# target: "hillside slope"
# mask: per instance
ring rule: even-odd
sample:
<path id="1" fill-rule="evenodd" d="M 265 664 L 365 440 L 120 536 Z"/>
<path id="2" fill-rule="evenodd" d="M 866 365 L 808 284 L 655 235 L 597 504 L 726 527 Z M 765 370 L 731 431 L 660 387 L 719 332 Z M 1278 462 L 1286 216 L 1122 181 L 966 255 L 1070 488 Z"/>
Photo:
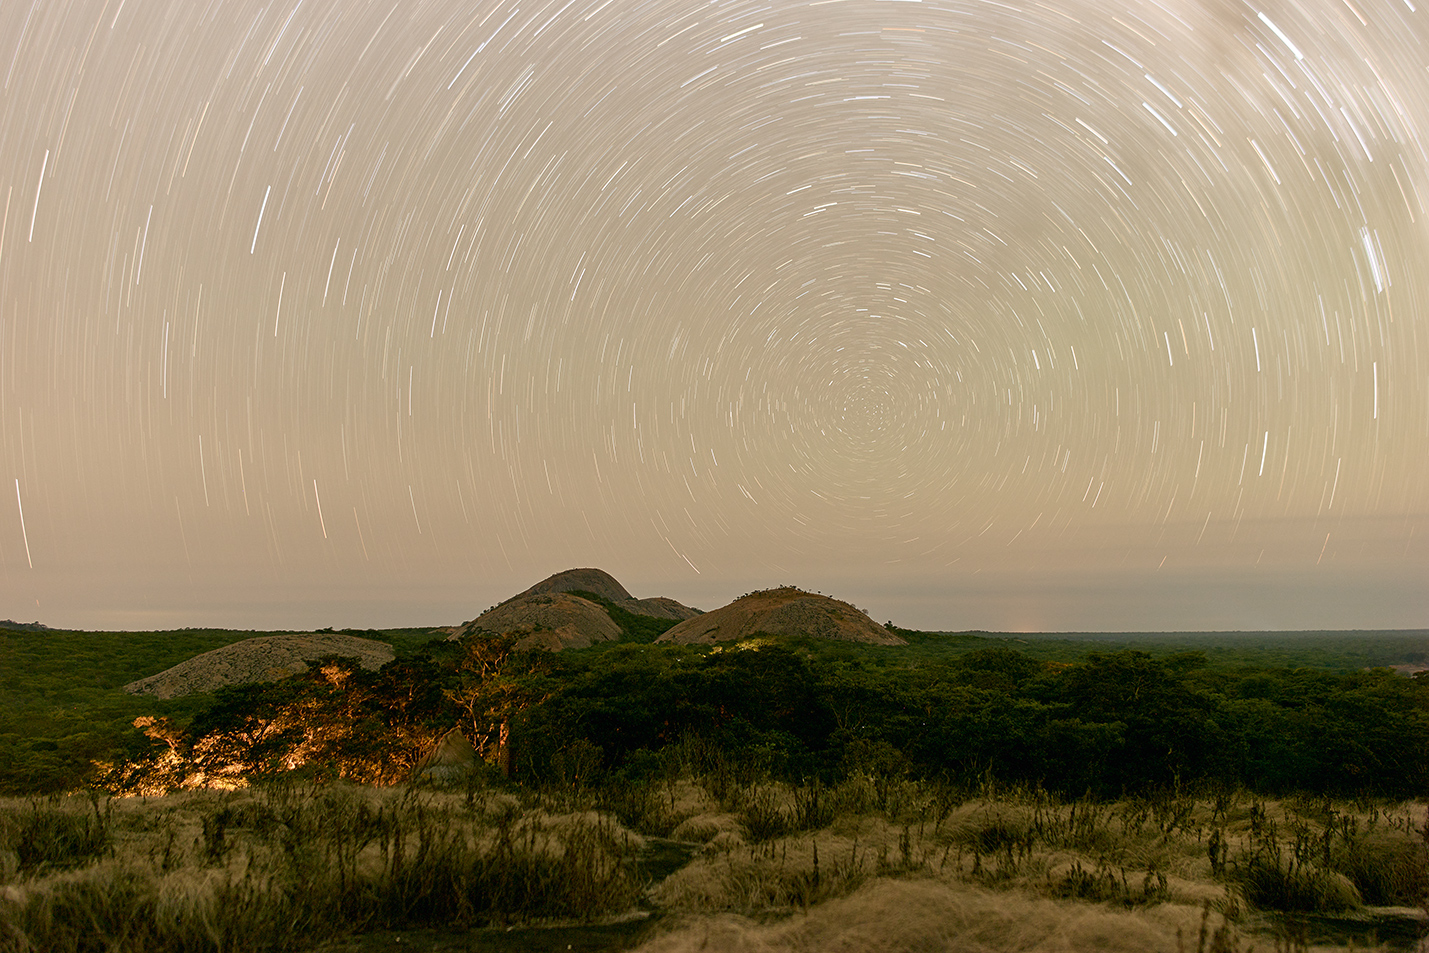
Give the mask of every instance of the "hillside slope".
<path id="1" fill-rule="evenodd" d="M 684 644 L 704 644 L 739 640 L 758 633 L 804 636 L 885 645 L 903 645 L 905 640 L 874 622 L 863 611 L 848 603 L 825 596 L 806 592 L 792 586 L 750 593 L 725 606 L 680 623 L 659 637 L 656 641 Z"/>
<path id="2" fill-rule="evenodd" d="M 307 670 L 309 662 L 328 656 L 355 658 L 364 669 L 375 670 L 395 658 L 392 646 L 379 641 L 332 633 L 308 633 L 259 637 L 244 640 L 198 655 L 161 672 L 126 684 L 124 690 L 132 694 L 152 695 L 164 699 L 202 692 L 210 692 L 225 686 L 275 680 Z"/>

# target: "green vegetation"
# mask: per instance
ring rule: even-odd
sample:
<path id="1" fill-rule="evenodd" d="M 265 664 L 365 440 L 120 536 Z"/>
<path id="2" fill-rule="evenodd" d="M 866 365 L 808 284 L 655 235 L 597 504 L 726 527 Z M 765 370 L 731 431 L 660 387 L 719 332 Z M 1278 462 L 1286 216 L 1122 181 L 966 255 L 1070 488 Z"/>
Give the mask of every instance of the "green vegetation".
<path id="1" fill-rule="evenodd" d="M 1172 636 L 1114 635 L 1093 643 L 1066 637 L 1002 638 L 899 631 L 911 644 L 894 648 L 807 639 L 753 639 L 740 648 L 649 645 L 675 622 L 632 614 L 592 594 L 582 594 L 607 608 L 626 640 L 563 653 L 515 653 L 500 639 L 452 645 L 421 629 L 350 634 L 382 638 L 398 648 L 398 660 L 375 674 L 338 662 L 276 685 L 163 701 L 123 694 L 122 684 L 253 633 L 206 631 L 122 634 L 0 630 L 0 793 L 44 793 L 94 783 L 148 790 L 301 766 L 309 775 L 388 783 L 406 776 L 423 746 L 456 723 L 491 757 L 504 731 L 516 778 L 545 781 L 566 748 L 579 741 L 595 751 L 592 770 L 635 780 L 645 777 L 665 747 L 692 735 L 715 749 L 754 759 L 784 780 L 817 777 L 829 784 L 862 769 L 916 778 L 995 778 L 1106 798 L 1177 784 L 1206 783 L 1277 793 L 1415 795 L 1429 782 L 1429 685 L 1390 672 L 1341 663 L 1414 661 L 1426 644 L 1408 634 L 1202 635 L 1198 652 L 1182 652 Z M 1295 666 L 1249 664 L 1261 657 L 1296 662 Z"/>
<path id="2" fill-rule="evenodd" d="M 679 620 L 657 618 L 633 613 L 594 593 L 577 590 L 570 594 L 586 599 L 603 607 L 611 618 L 622 631 L 625 641 L 646 644 L 652 643 L 663 633 L 677 624 Z"/>
<path id="3" fill-rule="evenodd" d="M 761 775 L 786 783 L 835 784 L 857 775 L 938 782 L 965 787 L 988 778 L 1042 788 L 1060 797 L 1114 798 L 1171 789 L 1244 789 L 1267 795 L 1415 797 L 1429 784 L 1429 683 L 1382 669 L 1347 671 L 1215 667 L 1200 652 L 1155 656 L 1137 650 L 1089 654 L 1077 663 L 1043 662 L 1005 647 L 981 648 L 941 660 L 904 660 L 893 651 L 818 641 L 753 639 L 742 648 L 615 644 L 559 653 L 513 651 L 513 639 L 493 637 L 430 645 L 373 673 L 334 659 L 277 684 L 224 689 L 186 724 L 174 719 L 145 719 L 152 751 L 120 762 L 99 781 L 112 791 L 150 793 L 300 771 L 307 777 L 389 784 L 409 776 L 418 753 L 456 724 L 487 758 L 526 784 L 547 785 L 573 773 L 641 788 L 666 773 L 671 750 L 699 751 L 698 766 L 742 785 Z"/>
<path id="4" fill-rule="evenodd" d="M 144 755 L 151 743 L 132 723 L 140 716 L 160 716 L 185 724 L 214 700 L 209 695 L 165 700 L 127 695 L 121 686 L 197 655 L 248 638 L 279 633 L 218 630 L 182 630 L 155 632 L 85 632 L 0 626 L 0 793 L 47 793 L 75 789 L 95 779 L 94 762 L 116 763 Z M 343 630 L 348 634 L 389 642 L 401 658 L 432 638 L 430 628 L 377 631 Z"/>
<path id="5" fill-rule="evenodd" d="M 1341 671 L 1406 664 L 1429 665 L 1429 630 L 1260 632 L 1090 633 L 1050 633 L 928 632 L 904 629 L 888 623 L 886 627 L 910 642 L 907 647 L 874 650 L 898 653 L 906 659 L 939 661 L 982 648 L 1005 647 L 1042 661 L 1077 662 L 1090 652 L 1142 651 L 1157 657 L 1192 651 L 1203 652 L 1212 666 L 1232 668 L 1308 668 Z"/>

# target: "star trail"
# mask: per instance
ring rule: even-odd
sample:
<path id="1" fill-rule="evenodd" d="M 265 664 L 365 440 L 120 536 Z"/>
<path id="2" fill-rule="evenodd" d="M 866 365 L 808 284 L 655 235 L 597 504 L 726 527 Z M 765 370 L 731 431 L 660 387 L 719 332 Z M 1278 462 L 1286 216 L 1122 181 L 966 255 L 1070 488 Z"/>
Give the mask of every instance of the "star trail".
<path id="1" fill-rule="evenodd" d="M 751 588 L 793 583 L 830 592 L 907 626 L 956 629 L 1372 628 L 1429 623 L 1429 12 L 1409 0 L 972 2 L 596 0 L 274 0 L 25 0 L 0 7 L 0 477 L 16 486 L 13 510 L 0 505 L 0 615 L 84 627 L 392 625 L 457 623 L 556 570 L 598 565 L 635 591 L 713 608 Z"/>

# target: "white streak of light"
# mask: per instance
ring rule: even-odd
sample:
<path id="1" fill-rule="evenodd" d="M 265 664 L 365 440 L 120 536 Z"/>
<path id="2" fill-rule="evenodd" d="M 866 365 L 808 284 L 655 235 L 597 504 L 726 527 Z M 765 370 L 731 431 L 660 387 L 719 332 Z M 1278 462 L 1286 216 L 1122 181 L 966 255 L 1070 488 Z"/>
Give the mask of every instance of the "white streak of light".
<path id="1" fill-rule="evenodd" d="M 495 37 L 519 12 L 519 8 L 514 8 L 512 12 L 502 24 L 498 26 L 494 32 L 487 39 L 481 43 L 463 64 L 457 73 L 449 83 L 447 89 L 450 90 L 463 73 L 466 68 L 470 63 Z"/>
<path id="2" fill-rule="evenodd" d="M 1298 48 L 1279 27 L 1270 20 L 1263 12 L 1258 12 L 1258 18 L 1276 34 L 1294 54 L 1297 60 L 1304 59 L 1304 55 Z"/>
<path id="3" fill-rule="evenodd" d="M 1368 228 L 1361 228 L 1361 236 L 1371 270 L 1373 279 L 1377 292 L 1382 292 L 1384 288 L 1384 280 L 1379 266 L 1378 257 L 1373 243 Z"/>
<path id="4" fill-rule="evenodd" d="M 365 560 L 370 562 L 370 558 L 366 549 L 365 542 L 361 529 L 356 507 L 353 508 L 354 518 L 358 530 L 360 543 L 363 550 Z"/>
<path id="5" fill-rule="evenodd" d="M 759 29 L 763 27 L 764 23 L 762 22 L 740 30 L 724 37 L 719 40 L 721 44 L 726 43 L 743 35 Z"/>
<path id="6" fill-rule="evenodd" d="M 333 253 L 330 262 L 330 266 L 324 291 L 323 303 L 324 307 L 328 295 L 335 258 L 340 244 L 340 237 L 335 244 Z"/>
<path id="7" fill-rule="evenodd" d="M 33 569 L 33 564 L 28 543 L 27 531 L 25 525 L 23 515 L 23 507 L 21 498 L 19 481 L 16 477 L 15 482 L 16 493 L 23 538 L 27 556 L 27 561 L 31 569 Z"/>
<path id="8" fill-rule="evenodd" d="M 8 215 L 11 197 L 13 190 L 13 185 L 7 188 L 7 197 L 3 221 L 0 221 L 0 260 L 3 260 L 3 249 L 4 235 L 7 229 L 8 223 Z"/>
<path id="9" fill-rule="evenodd" d="M 142 266 L 145 255 L 147 243 L 147 236 L 152 217 L 153 205 L 151 204 L 146 220 L 142 243 L 135 275 L 135 285 L 139 285 L 142 272 Z"/>
<path id="10" fill-rule="evenodd" d="M 255 227 L 255 230 L 250 248 L 250 254 L 253 254 L 256 247 L 256 242 L 269 195 L 271 191 L 271 185 L 268 185 L 265 195 Z"/>
<path id="11" fill-rule="evenodd" d="M 318 492 L 317 480 L 314 477 L 313 482 L 314 493 L 320 520 L 320 524 L 325 539 L 329 538 L 325 526 L 325 521 L 322 514 L 320 498 Z"/>
<path id="12" fill-rule="evenodd" d="M 244 472 L 242 451 L 240 447 L 238 454 L 238 461 L 239 465 L 241 486 L 245 505 L 245 515 L 251 515 L 246 487 L 246 477 Z"/>
<path id="13" fill-rule="evenodd" d="M 206 508 L 210 505 L 206 479 L 206 470 L 204 460 L 202 440 L 202 436 L 199 434 L 198 442 L 201 472 Z"/>
<path id="14" fill-rule="evenodd" d="M 42 165 L 42 169 L 37 184 L 37 189 L 34 204 L 32 211 L 32 220 L 29 231 L 29 241 L 33 242 L 33 233 L 43 181 L 48 160 L 49 151 L 47 148 Z"/>
<path id="15" fill-rule="evenodd" d="M 277 337 L 279 323 L 281 312 L 281 307 L 286 278 L 286 271 L 284 271 L 280 283 L 280 292 L 277 304 L 277 308 L 275 314 L 274 337 Z"/>

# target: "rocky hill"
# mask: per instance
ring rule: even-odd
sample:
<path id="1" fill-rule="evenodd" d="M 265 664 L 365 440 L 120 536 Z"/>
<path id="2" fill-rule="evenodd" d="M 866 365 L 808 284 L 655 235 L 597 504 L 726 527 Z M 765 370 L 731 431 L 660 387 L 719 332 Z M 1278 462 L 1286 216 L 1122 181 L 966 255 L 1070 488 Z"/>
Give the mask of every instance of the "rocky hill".
<path id="1" fill-rule="evenodd" d="M 124 685 L 124 690 L 132 694 L 152 695 L 164 699 L 200 692 L 211 692 L 225 686 L 277 680 L 306 670 L 310 662 L 328 656 L 356 659 L 363 668 L 375 670 L 395 658 L 393 648 L 384 642 L 333 633 L 307 633 L 258 637 L 244 640 L 198 655 L 166 670 Z"/>
<path id="2" fill-rule="evenodd" d="M 457 628 L 448 640 L 456 640 L 478 633 L 497 635 L 514 634 L 518 636 L 517 649 L 545 648 L 556 651 L 566 648 L 583 648 L 600 641 L 619 640 L 623 632 L 602 605 L 573 593 L 581 592 L 591 594 L 633 614 L 663 619 L 680 620 L 698 616 L 700 611 L 663 597 L 636 599 L 615 579 L 600 569 L 584 568 L 557 573 Z"/>
<path id="3" fill-rule="evenodd" d="M 41 631 L 52 631 L 49 627 L 38 622 L 26 623 L 22 623 L 12 620 L 0 620 L 0 629 L 8 629 L 18 631 L 38 632 Z"/>
<path id="4" fill-rule="evenodd" d="M 519 595 L 489 610 L 476 619 L 462 626 L 447 640 L 452 641 L 476 634 L 503 635 L 513 634 L 519 637 L 515 646 L 519 649 L 545 648 L 556 651 L 566 648 L 584 648 L 596 642 L 618 640 L 623 633 L 601 605 L 561 591 Z"/>
<path id="5" fill-rule="evenodd" d="M 553 575 L 508 600 L 512 602 L 536 595 L 550 593 L 588 592 L 601 597 L 634 614 L 659 618 L 683 620 L 699 615 L 700 610 L 685 606 L 675 600 L 663 597 L 636 599 L 611 575 L 593 567 L 567 570 Z"/>
<path id="6" fill-rule="evenodd" d="M 805 592 L 792 586 L 750 593 L 723 607 L 684 621 L 664 633 L 655 641 L 688 644 L 703 644 L 741 640 L 757 633 L 804 636 L 887 645 L 906 645 L 905 640 L 876 623 L 853 605 L 826 596 Z"/>

